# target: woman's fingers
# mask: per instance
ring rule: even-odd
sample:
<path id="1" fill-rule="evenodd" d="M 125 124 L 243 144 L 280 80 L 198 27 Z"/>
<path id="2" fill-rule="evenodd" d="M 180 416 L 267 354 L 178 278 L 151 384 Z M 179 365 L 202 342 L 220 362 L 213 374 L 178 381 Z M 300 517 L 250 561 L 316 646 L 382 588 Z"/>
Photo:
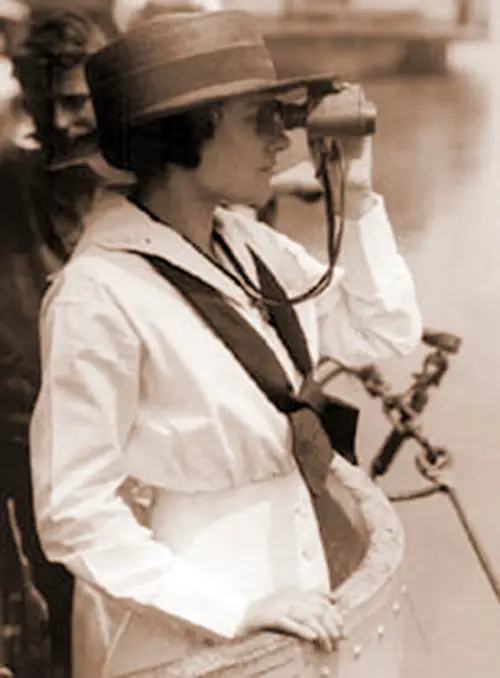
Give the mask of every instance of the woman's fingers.
<path id="1" fill-rule="evenodd" d="M 324 593 L 324 594 L 327 599 L 331 604 L 335 605 L 339 602 L 339 597 L 337 593 L 332 591 L 328 591 Z"/>
<path id="2" fill-rule="evenodd" d="M 368 151 L 367 147 L 371 145 L 371 139 L 368 137 L 345 137 L 340 140 L 340 144 L 346 161 L 349 162 L 359 159 L 365 155 Z"/>
<path id="3" fill-rule="evenodd" d="M 304 626 L 311 630 L 315 635 L 314 639 L 320 648 L 328 652 L 332 651 L 334 647 L 334 639 L 330 637 L 328 626 L 324 622 L 323 618 L 318 619 L 314 618 L 303 621 Z"/>
<path id="4" fill-rule="evenodd" d="M 338 608 L 331 600 L 334 595 L 318 592 L 317 596 L 309 599 L 307 605 L 298 605 L 284 616 L 279 625 L 282 630 L 292 633 L 304 639 L 314 641 L 324 650 L 330 652 L 336 647 L 338 640 L 344 637 L 343 622 L 342 616 Z"/>
<path id="5" fill-rule="evenodd" d="M 313 642 L 317 640 L 316 632 L 303 622 L 294 619 L 290 617 L 284 617 L 283 619 L 276 623 L 275 628 L 308 641 Z"/>
<path id="6" fill-rule="evenodd" d="M 276 626 L 278 629 L 290 634 L 294 635 L 304 640 L 317 643 L 322 649 L 329 652 L 335 647 L 334 640 L 330 637 L 327 629 L 323 623 L 315 618 L 311 618 L 306 620 L 297 620 L 290 617 L 284 617 Z"/>
<path id="7" fill-rule="evenodd" d="M 343 618 L 337 606 L 333 605 L 329 605 L 322 618 L 322 623 L 329 636 L 334 642 L 344 638 L 344 627 Z"/>
<path id="8" fill-rule="evenodd" d="M 239 632 L 246 633 L 260 629 L 279 630 L 296 636 L 302 639 L 317 643 L 323 650 L 332 651 L 343 634 L 342 616 L 338 608 L 334 603 L 336 597 L 331 593 L 319 590 L 308 591 L 286 590 L 272 595 L 265 599 L 254 603 L 250 608 Z"/>

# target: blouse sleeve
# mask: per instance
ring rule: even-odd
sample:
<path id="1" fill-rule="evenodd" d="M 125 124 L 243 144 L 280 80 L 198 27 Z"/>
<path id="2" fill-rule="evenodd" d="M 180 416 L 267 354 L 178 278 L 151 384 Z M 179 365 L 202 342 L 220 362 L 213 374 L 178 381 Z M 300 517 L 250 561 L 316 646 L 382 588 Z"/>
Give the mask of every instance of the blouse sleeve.
<path id="1" fill-rule="evenodd" d="M 343 364 L 354 367 L 391 357 L 410 353 L 419 342 L 422 330 L 421 316 L 410 271 L 398 250 L 382 197 L 374 194 L 372 207 L 359 221 L 347 221 L 338 262 L 330 285 L 314 301 L 319 337 L 319 357 L 333 359 Z M 253 230 L 247 225 L 248 237 L 254 239 L 273 270 L 284 284 L 290 295 L 301 293 L 317 281 L 325 273 L 325 266 L 301 245 L 269 227 L 253 222 Z"/>
<path id="2" fill-rule="evenodd" d="M 194 568 L 153 538 L 152 532 L 138 522 L 118 491 L 127 478 L 123 461 L 123 450 L 134 422 L 140 391 L 141 345 L 128 320 L 107 290 L 94 281 L 80 281 L 77 287 L 64 296 L 48 302 L 42 313 L 41 326 L 43 379 L 30 430 L 32 467 L 37 524 L 43 547 L 49 559 L 63 563 L 73 574 L 133 608 L 141 608 L 164 618 L 170 615 L 226 637 L 234 635 L 245 613 L 247 602 L 239 593 L 228 588 L 227 583 Z"/>
<path id="3" fill-rule="evenodd" d="M 331 358 L 353 367 L 398 355 L 408 354 L 416 347 L 421 338 L 422 328 L 421 315 L 411 274 L 404 260 L 398 251 L 391 225 L 387 216 L 383 200 L 380 196 L 375 196 L 374 207 L 358 221 L 346 224 L 338 268 L 332 285 L 316 300 L 320 340 L 320 356 Z"/>

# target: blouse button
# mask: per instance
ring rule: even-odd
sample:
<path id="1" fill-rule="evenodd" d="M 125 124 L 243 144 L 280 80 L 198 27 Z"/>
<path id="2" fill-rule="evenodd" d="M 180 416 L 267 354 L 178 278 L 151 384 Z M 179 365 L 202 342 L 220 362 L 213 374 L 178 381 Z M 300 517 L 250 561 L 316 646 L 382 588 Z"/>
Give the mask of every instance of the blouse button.
<path id="1" fill-rule="evenodd" d="M 302 555 L 305 560 L 310 562 L 310 561 L 314 560 L 315 554 L 314 550 L 311 548 L 306 547 L 302 549 Z"/>
<path id="2" fill-rule="evenodd" d="M 301 505 L 300 504 L 296 506 L 295 506 L 293 510 L 294 515 L 300 518 L 304 518 L 305 516 L 304 510 L 303 509 Z"/>
<path id="3" fill-rule="evenodd" d="M 357 659 L 361 656 L 362 652 L 362 646 L 360 645 L 355 645 L 353 649 L 353 655 L 355 659 Z"/>

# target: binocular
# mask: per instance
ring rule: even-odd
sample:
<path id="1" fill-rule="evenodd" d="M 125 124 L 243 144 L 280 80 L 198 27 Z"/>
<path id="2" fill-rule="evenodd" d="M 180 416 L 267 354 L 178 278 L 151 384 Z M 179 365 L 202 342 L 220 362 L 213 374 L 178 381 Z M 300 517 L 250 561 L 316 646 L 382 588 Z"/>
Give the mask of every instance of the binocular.
<path id="1" fill-rule="evenodd" d="M 375 105 L 364 98 L 362 89 L 360 85 L 348 83 L 336 83 L 331 81 L 325 84 L 315 85 L 310 85 L 308 89 L 308 101 L 303 104 L 283 104 L 283 115 L 285 128 L 289 130 L 298 127 L 305 127 L 311 137 L 325 137 L 336 138 L 373 135 L 376 130 L 376 119 L 377 111 Z"/>

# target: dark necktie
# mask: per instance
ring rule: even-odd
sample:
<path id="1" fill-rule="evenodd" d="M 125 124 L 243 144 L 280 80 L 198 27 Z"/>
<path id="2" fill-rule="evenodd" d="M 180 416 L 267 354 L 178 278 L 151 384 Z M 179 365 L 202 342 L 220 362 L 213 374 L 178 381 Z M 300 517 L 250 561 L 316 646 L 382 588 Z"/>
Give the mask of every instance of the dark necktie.
<path id="1" fill-rule="evenodd" d="M 134 252 L 147 260 L 155 270 L 177 288 L 198 314 L 235 357 L 238 362 L 279 411 L 287 415 L 293 432 L 293 455 L 312 497 L 330 570 L 331 585 L 335 586 L 360 562 L 364 550 L 359 537 L 340 506 L 331 498 L 325 487 L 325 481 L 334 453 L 335 442 L 326 432 L 317 410 L 325 398 L 310 376 L 311 361 L 302 329 L 293 309 L 290 305 L 274 307 L 271 312 L 272 322 L 300 372 L 306 375 L 303 387 L 298 394 L 294 394 L 293 387 L 274 353 L 261 336 L 239 313 L 230 306 L 218 290 L 198 277 L 160 257 L 139 252 Z M 341 430 L 344 404 L 336 403 L 335 418 Z M 357 411 L 347 406 L 348 430 L 357 417 Z M 263 266 L 274 277 L 261 260 L 254 254 L 259 263 L 259 275 Z M 260 275 L 263 290 L 269 281 Z M 331 431 L 336 432 L 335 421 L 332 421 Z M 265 294 L 271 293 L 269 287 Z"/>

